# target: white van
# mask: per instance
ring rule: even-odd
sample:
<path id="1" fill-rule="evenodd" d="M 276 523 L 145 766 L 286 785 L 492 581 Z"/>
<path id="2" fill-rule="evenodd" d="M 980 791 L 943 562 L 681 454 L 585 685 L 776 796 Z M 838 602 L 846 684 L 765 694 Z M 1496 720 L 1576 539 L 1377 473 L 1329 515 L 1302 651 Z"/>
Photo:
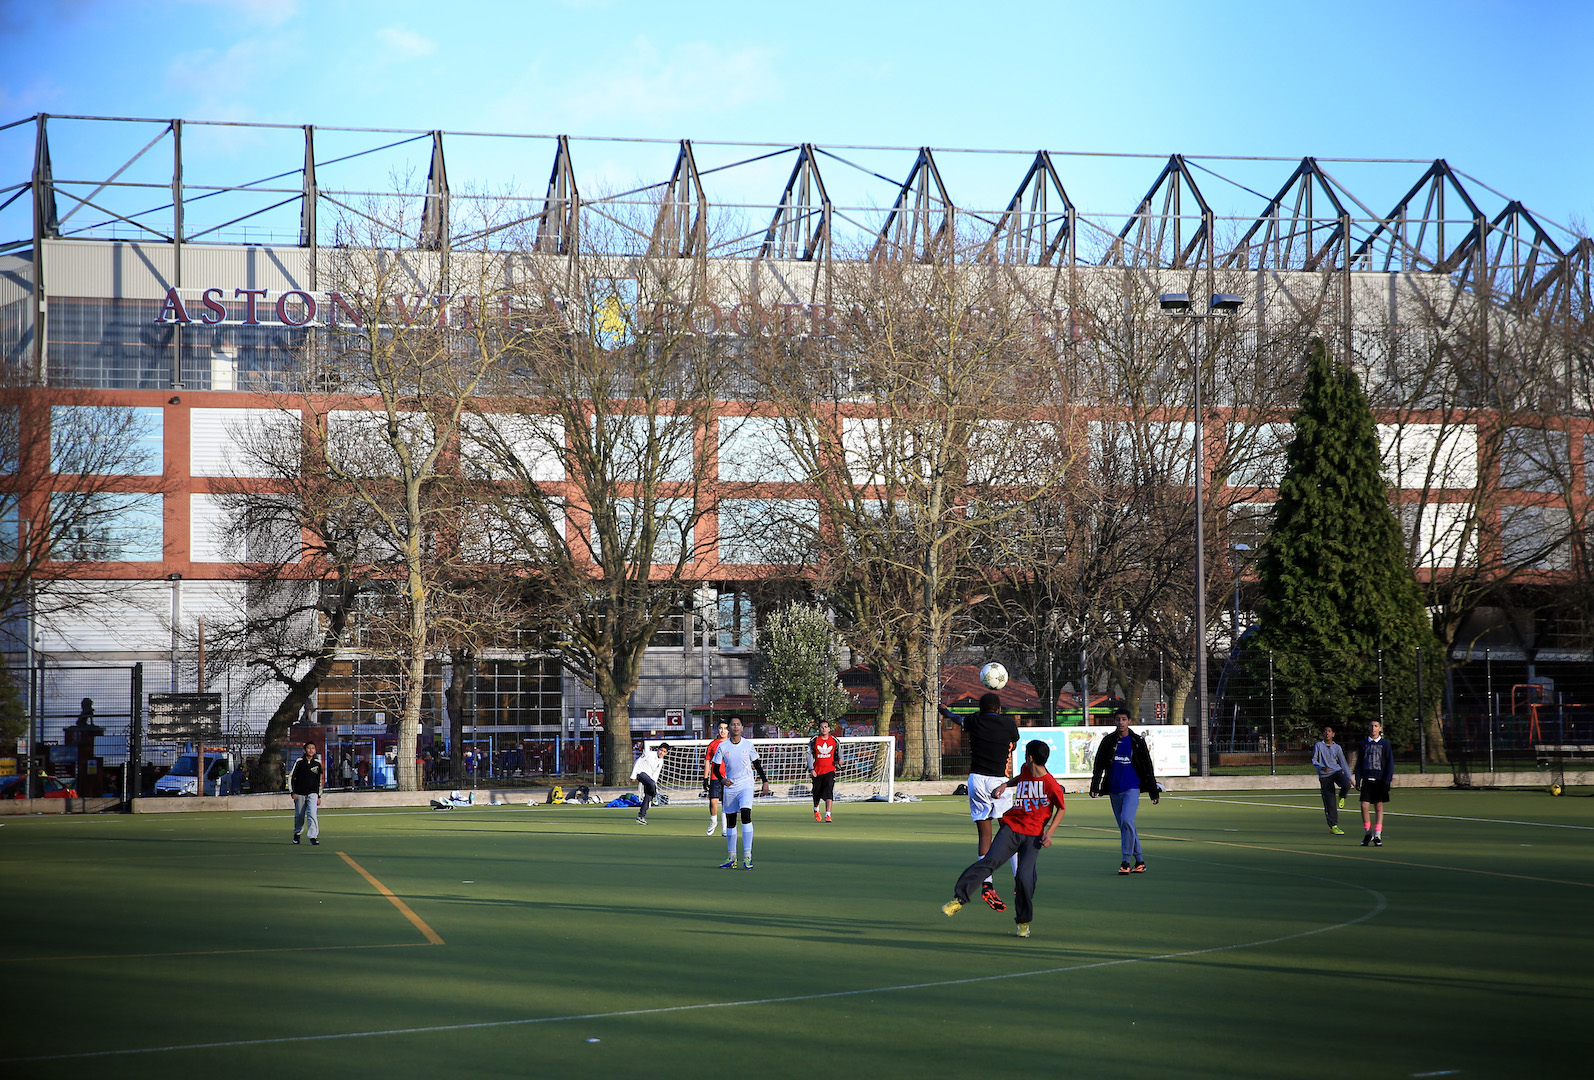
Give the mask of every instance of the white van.
<path id="1" fill-rule="evenodd" d="M 180 755 L 172 769 L 156 781 L 153 792 L 157 796 L 194 796 L 198 794 L 198 778 L 196 774 L 196 754 L 190 751 Z M 206 766 L 205 795 L 229 794 L 230 776 L 233 770 L 233 758 L 230 752 L 217 749 L 206 749 L 204 755 Z"/>

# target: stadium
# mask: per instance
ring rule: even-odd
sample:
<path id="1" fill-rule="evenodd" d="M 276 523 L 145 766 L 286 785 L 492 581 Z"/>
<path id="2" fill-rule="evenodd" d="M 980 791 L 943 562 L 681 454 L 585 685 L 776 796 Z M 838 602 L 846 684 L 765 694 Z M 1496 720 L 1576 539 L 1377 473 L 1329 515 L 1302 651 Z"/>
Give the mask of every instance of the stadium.
<path id="1" fill-rule="evenodd" d="M 1249 565 L 1263 541 L 1296 384 L 1271 362 L 1317 336 L 1365 378 L 1418 575 L 1467 583 L 1435 598 L 1448 625 L 1447 706 L 1458 731 L 1527 729 L 1542 705 L 1576 726 L 1589 693 L 1584 541 L 1590 243 L 1444 162 L 1114 158 L 1058 152 L 679 143 L 39 115 L 2 132 L 34 165 L 0 191 L 7 242 L 0 250 L 0 344 L 12 376 L 14 459 L 38 475 L 10 501 L 25 586 L 12 591 L 9 664 L 39 745 L 71 759 L 67 738 L 85 697 L 98 703 L 100 767 L 112 771 L 134 754 L 169 762 L 172 746 L 131 747 L 132 729 L 152 693 L 219 693 L 222 737 L 243 757 L 254 753 L 282 689 L 253 677 L 222 629 L 249 609 L 264 564 L 233 522 L 249 424 L 319 412 L 330 430 L 371 404 L 328 357 L 326 342 L 370 311 L 470 325 L 452 303 L 497 290 L 478 318 L 517 327 L 512 261 L 609 283 L 623 334 L 640 324 L 751 357 L 768 343 L 826 337 L 858 297 L 858 268 L 965 264 L 1003 269 L 1008 295 L 1068 386 L 1070 416 L 1131 423 L 1164 473 L 1186 486 L 1198 441 L 1212 476 L 1205 695 L 1250 616 Z M 697 540 L 626 705 L 635 733 L 699 734 L 716 701 L 745 708 L 759 609 L 802 557 L 753 542 L 807 526 L 807 495 L 756 457 L 757 391 L 733 379 L 716 390 L 701 423 L 720 425 L 719 463 L 691 462 Z M 554 772 L 603 713 L 603 695 L 527 628 L 503 625 L 477 645 L 462 736 L 489 760 L 513 748 Z M 356 624 L 300 713 L 376 761 L 414 678 Z M 1061 639 L 1036 650 L 1027 669 L 1055 713 L 1105 692 L 1196 724 L 1191 649 L 1174 627 L 1140 676 L 1068 666 L 1081 643 Z M 1198 440 L 1189 385 L 1190 337 L 1155 309 L 1162 292 L 1238 296 L 1240 310 L 1208 341 L 1208 395 Z M 440 647 L 426 658 L 420 740 L 445 744 L 453 659 Z M 689 301 L 645 297 L 613 260 L 642 259 L 705 282 Z M 351 250 L 408 252 L 413 266 L 382 285 L 360 280 Z M 1230 703 L 1229 748 L 1258 750 L 1257 717 Z M 244 140 L 261 174 L 240 181 L 215 148 Z M 966 627 L 937 644 L 978 655 L 981 630 Z M 1109 210 L 1076 205 L 1075 186 Z"/>
<path id="2" fill-rule="evenodd" d="M 354 1075 L 961 1075 L 990 1066 L 1021 1075 L 1516 1075 L 1579 1068 L 1589 996 L 1590 799 L 1550 797 L 1543 751 L 1591 741 L 1587 571 L 1590 243 L 1443 161 L 1269 160 L 801 144 L 751 145 L 37 115 L 0 128 L 0 150 L 33 172 L 1 180 L 0 349 L 6 358 L 7 715 L 26 722 L 13 768 L 92 797 L 0 804 L 0 915 L 12 928 L 5 1075 L 342 1072 Z M 1377 418 L 1384 470 L 1445 653 L 1414 662 L 1444 688 L 1437 729 L 1410 722 L 1378 847 L 1326 830 L 1314 778 L 1276 731 L 1270 701 L 1238 674 L 1290 422 L 1313 341 L 1361 375 Z M 551 789 L 664 736 L 686 751 L 730 712 L 759 719 L 760 628 L 791 599 L 822 600 L 844 646 L 826 659 L 847 728 L 886 747 L 829 824 L 809 815 L 805 740 L 769 755 L 782 791 L 757 802 L 758 870 L 705 832 L 693 755 L 642 829 L 628 810 L 555 801 Z M 970 711 L 987 657 L 1011 669 L 1003 700 L 1032 736 L 1048 732 L 1068 804 L 1039 866 L 1033 924 L 944 904 L 971 857 L 966 748 L 934 707 Z M 118 806 L 198 740 L 189 769 L 266 754 L 276 730 L 326 749 L 326 814 L 302 846 L 287 794 L 137 799 L 137 813 L 40 813 Z M 1131 873 L 1116 812 L 1086 792 L 1104 714 L 1120 704 L 1185 755 L 1139 820 L 1146 873 Z M 959 387 L 959 497 L 927 514 L 937 423 L 875 344 L 908 341 L 911 376 L 951 338 L 963 343 L 929 384 Z M 1079 537 L 1113 520 L 1137 540 L 1108 584 L 1086 596 Z M 479 799 L 335 789 L 460 785 L 403 758 L 436 749 L 489 762 L 469 774 Z M 1069 591 L 1026 623 L 1011 586 L 1055 565 Z M 591 663 L 626 611 L 651 619 L 636 655 Z M 965 535 L 944 578 L 917 525 Z M 1379 694 L 1355 718 L 1379 717 L 1404 658 L 1378 658 Z"/>

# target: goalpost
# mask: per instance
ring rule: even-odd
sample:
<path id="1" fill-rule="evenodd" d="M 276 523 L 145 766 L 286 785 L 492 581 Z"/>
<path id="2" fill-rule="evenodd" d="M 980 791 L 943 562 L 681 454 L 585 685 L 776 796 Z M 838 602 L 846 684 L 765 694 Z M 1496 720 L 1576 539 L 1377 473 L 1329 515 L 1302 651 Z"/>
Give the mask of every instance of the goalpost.
<path id="1" fill-rule="evenodd" d="M 835 792 L 837 801 L 893 800 L 895 739 L 883 736 L 837 738 L 839 746 Z M 812 799 L 808 754 L 809 740 L 802 738 L 747 739 L 756 747 L 771 788 L 772 801 L 795 801 Z M 664 761 L 663 776 L 658 778 L 660 791 L 668 795 L 671 803 L 706 803 L 702 789 L 704 756 L 709 740 L 667 739 L 670 749 Z M 755 791 L 762 790 L 755 779 Z"/>

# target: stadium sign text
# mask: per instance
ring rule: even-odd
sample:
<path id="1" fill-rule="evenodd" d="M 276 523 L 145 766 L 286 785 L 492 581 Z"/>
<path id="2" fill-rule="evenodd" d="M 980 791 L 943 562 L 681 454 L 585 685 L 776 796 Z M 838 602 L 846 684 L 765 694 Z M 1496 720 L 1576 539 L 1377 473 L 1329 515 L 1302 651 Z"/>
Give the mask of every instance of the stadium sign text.
<path id="1" fill-rule="evenodd" d="M 591 319 L 561 303 L 551 309 L 533 309 L 511 296 L 492 297 L 415 294 L 396 294 L 375 298 L 332 291 L 317 294 L 298 289 L 282 291 L 271 300 L 271 290 L 260 288 L 210 288 L 192 291 L 169 287 L 153 321 L 157 325 L 272 325 L 271 314 L 277 325 L 293 327 L 348 325 L 359 329 L 373 316 L 395 327 L 476 330 L 484 320 L 497 330 L 520 331 L 556 323 L 578 332 Z M 627 304 L 622 318 L 636 330 L 647 329 L 656 333 L 722 337 L 807 336 L 824 337 L 838 333 L 837 312 L 832 306 L 818 303 L 762 303 L 750 300 L 728 305 L 699 300 L 693 303 L 656 302 L 645 305 Z M 1040 338 L 1081 337 L 1080 325 L 1063 309 L 1028 311 L 1031 333 Z M 989 311 L 971 310 L 964 317 L 973 322 L 990 316 Z M 856 307 L 846 317 L 859 318 L 866 314 Z"/>

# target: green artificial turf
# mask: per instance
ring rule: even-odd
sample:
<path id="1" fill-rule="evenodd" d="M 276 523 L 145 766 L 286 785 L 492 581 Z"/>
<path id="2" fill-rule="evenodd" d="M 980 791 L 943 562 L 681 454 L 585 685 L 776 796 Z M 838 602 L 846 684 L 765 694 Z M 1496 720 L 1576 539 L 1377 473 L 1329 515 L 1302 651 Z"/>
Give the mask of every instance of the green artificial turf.
<path id="1" fill-rule="evenodd" d="M 1361 849 L 1354 800 L 1343 814 L 1346 837 L 1329 836 L 1315 792 L 1187 794 L 1141 810 L 1148 874 L 1118 877 L 1118 839 L 1107 802 L 1073 795 L 1056 846 L 1042 854 L 1033 938 L 1017 940 L 1011 919 L 975 902 L 952 920 L 938 910 L 974 849 L 963 800 L 838 806 L 835 825 L 818 825 L 804 806 L 759 807 L 754 871 L 722 871 L 724 840 L 707 837 L 701 808 L 657 808 L 644 829 L 628 811 L 578 807 L 487 807 L 449 811 L 326 811 L 320 848 L 288 844 L 289 815 L 248 813 L 3 819 L 0 829 L 0 977 L 7 989 L 0 1075 L 509 1077 L 940 1076 L 1511 1076 L 1589 1067 L 1584 1031 L 1594 1000 L 1594 797 L 1411 789 L 1397 792 L 1384 849 Z M 339 856 L 353 857 L 446 942 L 434 945 Z"/>

